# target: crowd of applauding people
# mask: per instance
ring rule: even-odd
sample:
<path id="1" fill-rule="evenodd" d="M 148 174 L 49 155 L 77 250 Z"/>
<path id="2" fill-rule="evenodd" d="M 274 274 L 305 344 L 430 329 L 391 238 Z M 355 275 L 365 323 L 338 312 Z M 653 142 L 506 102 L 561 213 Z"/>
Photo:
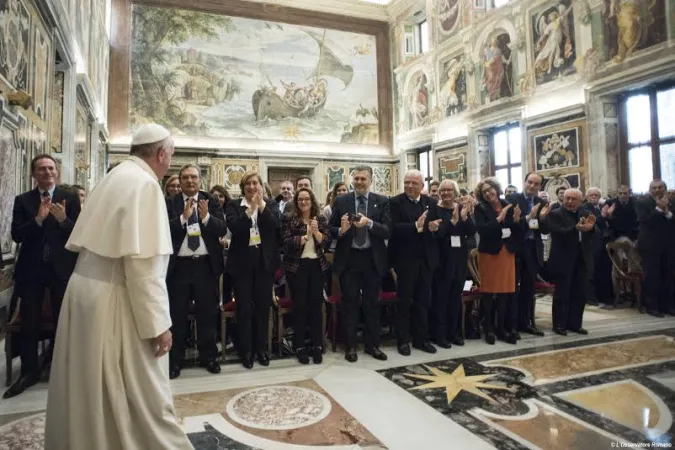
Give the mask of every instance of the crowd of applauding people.
<path id="1" fill-rule="evenodd" d="M 216 337 L 222 303 L 236 301 L 236 347 L 244 367 L 269 364 L 268 325 L 275 279 L 282 268 L 293 303 L 293 348 L 300 363 L 321 363 L 323 354 L 322 307 L 331 275 L 338 277 L 341 291 L 340 315 L 347 362 L 357 361 L 357 328 L 362 316 L 364 352 L 378 360 L 388 359 L 380 347 L 380 313 L 377 302 L 383 282 L 389 275 L 395 279 L 397 299 L 393 322 L 399 354 L 410 355 L 412 349 L 428 353 L 464 343 L 462 331 L 462 303 L 472 251 L 477 252 L 476 278 L 480 295 L 480 315 L 485 342 L 493 345 L 497 339 L 515 345 L 523 333 L 543 336 L 535 321 L 535 283 L 542 278 L 553 283 L 553 333 L 588 333 L 583 327 L 583 314 L 586 303 L 612 303 L 611 264 L 604 246 L 617 239 L 632 243 L 640 256 L 645 280 L 642 303 L 648 313 L 658 317 L 675 312 L 672 285 L 675 256 L 673 201 L 662 181 L 653 180 L 648 194 L 635 198 L 624 185 L 614 199 L 603 199 L 599 188 L 589 188 L 585 196 L 577 189 L 560 187 L 553 203 L 542 189 L 543 177 L 537 173 L 526 174 L 521 193 L 512 185 L 504 192 L 496 178 L 484 178 L 471 194 L 449 179 L 431 184 L 427 195 L 421 172 L 411 169 L 404 176 L 404 192 L 391 198 L 371 191 L 372 169 L 364 165 L 353 169 L 351 192 L 345 183 L 335 183 L 322 206 L 313 191 L 310 178 L 282 182 L 276 199 L 257 172 L 246 173 L 241 179 L 239 197 L 234 199 L 223 186 L 215 186 L 208 192 L 202 191 L 201 169 L 190 163 L 165 181 L 164 188 L 173 251 L 166 276 L 174 341 L 170 351 L 170 378 L 180 377 L 189 335 L 188 312 L 196 317 L 199 364 L 211 373 L 218 373 Z M 39 295 L 31 290 L 30 260 L 59 264 L 58 276 L 47 280 L 55 315 L 74 264 L 63 247 L 81 208 L 74 194 L 40 182 L 45 171 L 59 171 L 54 160 L 46 154 L 33 160 L 32 169 L 38 188 L 16 198 L 11 235 L 24 246 L 16 271 L 18 289 L 27 298 Z M 36 320 L 24 320 L 21 333 L 22 370 L 35 371 L 38 333 Z M 40 208 L 35 219 L 34 195 L 39 206 L 49 197 L 49 209 Z M 38 228 L 43 227 L 48 237 L 32 243 Z M 40 314 L 35 308 L 27 308 L 22 314 Z"/>

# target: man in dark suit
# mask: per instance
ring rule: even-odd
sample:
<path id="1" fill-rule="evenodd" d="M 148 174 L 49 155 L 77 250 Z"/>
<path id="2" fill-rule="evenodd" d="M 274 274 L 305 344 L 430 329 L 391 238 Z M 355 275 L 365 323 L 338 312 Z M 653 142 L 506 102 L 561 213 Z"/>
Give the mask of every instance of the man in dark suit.
<path id="1" fill-rule="evenodd" d="M 191 301 L 195 304 L 200 365 L 213 374 L 221 372 L 217 362 L 216 329 L 219 307 L 219 278 L 224 269 L 221 244 L 218 239 L 227 233 L 224 214 L 219 202 L 211 195 L 199 189 L 201 185 L 201 172 L 198 166 L 189 163 L 178 172 L 182 193 L 167 198 L 167 208 L 174 252 L 171 258 L 167 274 L 167 282 L 172 320 L 173 345 L 170 352 L 170 379 L 178 377 L 184 362 L 186 337 L 188 326 L 187 317 Z"/>
<path id="2" fill-rule="evenodd" d="M 536 328 L 535 317 L 535 283 L 537 275 L 542 269 L 544 265 L 544 247 L 541 235 L 548 233 L 544 219 L 550 210 L 548 204 L 538 196 L 544 178 L 539 173 L 528 173 L 525 178 L 523 188 L 523 193 L 515 193 L 507 197 L 507 202 L 514 205 L 518 205 L 523 213 L 520 220 L 521 227 L 526 230 L 516 253 L 516 282 L 517 288 L 516 311 L 509 311 L 512 315 L 512 323 L 517 323 L 517 331 L 543 337 L 543 332 Z"/>
<path id="3" fill-rule="evenodd" d="M 589 271 L 588 288 L 588 296 L 587 303 L 593 305 L 613 303 L 612 296 L 612 283 L 611 274 L 612 266 L 606 248 L 606 244 L 611 241 L 611 234 L 610 225 L 608 221 L 609 213 L 609 207 L 600 207 L 600 200 L 602 196 L 602 192 L 599 188 L 591 187 L 586 191 L 586 201 L 583 207 L 596 217 L 596 225 L 598 233 L 594 233 L 592 249 L 594 262 L 592 271 Z"/>
<path id="4" fill-rule="evenodd" d="M 392 236 L 389 242 L 389 260 L 397 275 L 397 286 L 398 304 L 396 310 L 396 324 L 398 352 L 405 356 L 410 355 L 411 328 L 413 348 L 429 353 L 436 353 L 436 348 L 429 342 L 428 313 L 431 303 L 431 295 L 432 275 L 438 263 L 438 246 L 427 224 L 428 209 L 432 200 L 427 196 L 421 194 L 424 182 L 421 172 L 411 169 L 404 175 L 404 192 L 390 199 L 390 205 L 392 225 Z"/>
<path id="5" fill-rule="evenodd" d="M 16 197 L 14 202 L 11 232 L 13 240 L 21 245 L 20 251 L 14 273 L 14 292 L 21 301 L 19 306 L 21 327 L 19 349 L 21 360 L 21 376 L 4 394 L 5 399 L 16 396 L 39 380 L 38 354 L 39 326 L 42 313 L 42 304 L 45 292 L 49 291 L 54 324 L 58 324 L 58 317 L 68 281 L 74 269 L 78 254 L 67 251 L 65 247 L 80 212 L 80 202 L 77 196 L 59 189 L 55 186 L 60 175 L 56 161 L 50 155 L 38 155 L 31 161 L 31 173 L 37 184 L 37 188 Z"/>
<path id="6" fill-rule="evenodd" d="M 660 180 L 654 180 L 650 183 L 649 194 L 640 199 L 636 203 L 636 209 L 639 222 L 638 249 L 641 258 L 644 277 L 643 291 L 644 295 L 643 303 L 644 307 L 649 314 L 658 317 L 663 317 L 665 312 L 675 312 L 671 303 L 672 295 L 672 270 L 675 265 L 675 246 L 673 237 L 675 232 L 675 219 L 673 215 L 675 204 L 668 199 L 666 184 Z"/>
<path id="7" fill-rule="evenodd" d="M 564 192 L 566 191 L 567 187 L 563 186 L 559 186 L 556 190 L 556 192 L 557 200 L 551 204 L 551 210 L 555 210 L 561 208 L 564 202 Z"/>
<path id="8" fill-rule="evenodd" d="M 365 320 L 364 344 L 366 353 L 379 360 L 386 360 L 387 356 L 379 349 L 380 331 L 378 301 L 381 279 L 388 272 L 386 241 L 390 237 L 391 223 L 388 198 L 369 191 L 372 181 L 372 168 L 368 166 L 357 166 L 354 170 L 352 178 L 355 192 L 338 197 L 333 205 L 331 220 L 331 233 L 338 241 L 332 270 L 339 276 L 342 295 L 341 312 L 344 325 L 347 345 L 345 359 L 350 362 L 355 362 L 358 358 L 356 350 L 356 328 L 358 323 L 361 301 Z"/>
<path id="9" fill-rule="evenodd" d="M 615 240 L 621 237 L 626 237 L 633 241 L 637 240 L 638 224 L 638 219 L 636 209 L 636 204 L 635 199 L 631 196 L 629 187 L 625 185 L 621 185 L 618 189 L 617 194 L 617 198 L 611 200 L 606 204 L 607 208 L 607 215 L 611 230 L 612 238 Z"/>
<path id="10" fill-rule="evenodd" d="M 226 220 L 232 235 L 226 270 L 233 278 L 238 332 L 238 348 L 244 368 L 251 369 L 253 365 L 253 349 L 259 362 L 263 366 L 269 366 L 269 355 L 267 350 L 268 334 L 268 325 L 275 271 L 279 268 L 281 262 L 278 241 L 280 222 L 278 204 L 272 199 L 263 199 L 262 180 L 257 172 L 247 172 L 240 181 L 241 198 L 228 203 L 226 210 Z"/>
<path id="11" fill-rule="evenodd" d="M 563 206 L 549 213 L 547 217 L 543 220 L 550 231 L 552 241 L 548 267 L 555 283 L 555 290 L 553 298 L 553 331 L 560 335 L 567 335 L 567 330 L 582 334 L 589 334 L 582 326 L 583 314 L 586 301 L 586 283 L 588 271 L 592 269 L 593 262 L 592 249 L 592 242 L 593 236 L 596 231 L 596 217 L 582 207 L 583 194 L 577 189 L 566 189 L 564 196 Z"/>

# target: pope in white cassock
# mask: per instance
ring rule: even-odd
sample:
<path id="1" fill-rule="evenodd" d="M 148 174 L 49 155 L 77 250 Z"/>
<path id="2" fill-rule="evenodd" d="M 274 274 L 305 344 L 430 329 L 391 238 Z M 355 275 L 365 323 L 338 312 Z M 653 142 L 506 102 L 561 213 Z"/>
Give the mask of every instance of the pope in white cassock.
<path id="1" fill-rule="evenodd" d="M 165 278 L 172 245 L 165 203 L 159 181 L 168 170 L 174 150 L 169 130 L 152 123 L 143 127 L 133 136 L 130 157 L 107 175 L 91 193 L 65 248 L 79 253 L 77 265 L 68 285 L 60 316 L 49 385 L 45 438 L 45 450 L 176 450 L 193 448 L 185 434 L 177 423 L 168 378 L 168 352 L 171 346 L 171 323 Z"/>

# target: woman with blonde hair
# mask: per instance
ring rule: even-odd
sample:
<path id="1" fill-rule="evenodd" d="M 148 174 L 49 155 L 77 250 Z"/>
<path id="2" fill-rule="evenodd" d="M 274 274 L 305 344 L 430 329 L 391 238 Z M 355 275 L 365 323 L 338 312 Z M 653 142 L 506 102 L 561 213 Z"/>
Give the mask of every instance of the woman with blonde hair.
<path id="1" fill-rule="evenodd" d="M 280 257 L 277 242 L 277 234 L 279 227 L 279 213 L 278 204 L 272 199 L 263 198 L 262 179 L 257 172 L 247 172 L 240 181 L 241 198 L 229 202 L 226 207 L 226 223 L 232 234 L 225 271 L 233 277 L 235 295 L 237 306 L 236 311 L 239 336 L 238 346 L 243 366 L 248 369 L 252 368 L 254 351 L 259 363 L 264 366 L 269 366 L 269 354 L 267 350 L 269 313 L 272 302 L 272 291 L 275 270 L 280 266 Z"/>
<path id="2" fill-rule="evenodd" d="M 480 280 L 480 288 L 483 295 L 481 299 L 485 337 L 487 344 L 495 344 L 495 309 L 497 313 L 497 325 L 496 334 L 499 339 L 512 344 L 517 343 L 516 326 L 513 314 L 517 311 L 514 304 L 516 287 L 515 272 L 515 255 L 524 232 L 520 223 L 521 213 L 519 206 L 510 204 L 499 198 L 502 193 L 501 185 L 495 177 L 482 179 L 474 191 L 478 202 L 475 208 L 475 223 L 479 235 L 478 256 L 478 265 Z"/>
<path id="3" fill-rule="evenodd" d="M 181 189 L 179 176 L 176 174 L 169 176 L 164 186 L 164 193 L 167 198 L 177 194 L 181 193 Z"/>

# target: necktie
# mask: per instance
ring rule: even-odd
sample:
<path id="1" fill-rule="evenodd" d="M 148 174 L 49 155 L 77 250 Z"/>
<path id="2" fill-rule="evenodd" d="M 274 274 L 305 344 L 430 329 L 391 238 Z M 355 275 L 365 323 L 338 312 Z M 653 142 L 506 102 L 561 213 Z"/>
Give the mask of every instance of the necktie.
<path id="1" fill-rule="evenodd" d="M 359 247 L 365 246 L 367 235 L 367 230 L 364 226 L 360 228 L 355 228 L 354 243 Z M 358 204 L 357 213 L 362 214 L 360 215 L 366 216 L 367 211 L 366 208 L 365 197 L 359 195 L 358 200 Z"/>
<path id="2" fill-rule="evenodd" d="M 44 244 L 43 242 L 42 261 L 47 263 L 50 259 L 50 247 L 45 236 Z M 46 191 L 42 193 L 42 200 L 47 202 L 49 198 L 50 200 L 50 192 Z"/>
<path id="3" fill-rule="evenodd" d="M 526 212 L 526 215 L 530 213 L 531 212 L 533 208 L 533 204 L 534 202 L 532 197 L 527 197 L 528 209 Z"/>
<path id="4" fill-rule="evenodd" d="M 200 241 L 199 236 L 192 236 L 188 235 L 188 248 L 192 251 L 196 251 L 200 245 Z M 188 220 L 188 226 L 195 224 L 198 224 L 197 209 L 196 211 L 196 207 L 193 213 Z"/>

